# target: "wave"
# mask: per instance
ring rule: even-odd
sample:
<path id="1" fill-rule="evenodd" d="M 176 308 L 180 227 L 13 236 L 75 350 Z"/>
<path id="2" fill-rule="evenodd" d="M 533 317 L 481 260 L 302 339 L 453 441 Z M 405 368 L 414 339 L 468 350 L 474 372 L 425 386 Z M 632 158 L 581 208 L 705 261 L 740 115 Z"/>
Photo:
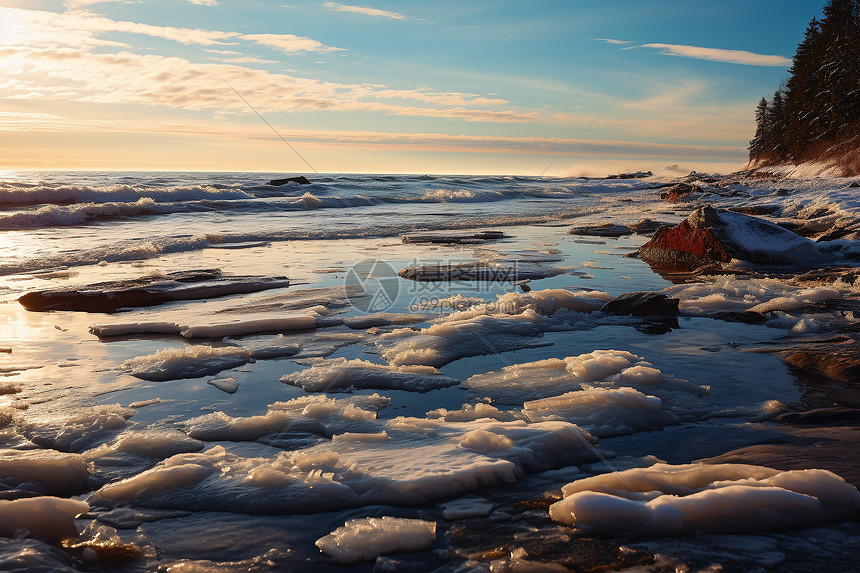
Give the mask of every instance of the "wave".
<path id="1" fill-rule="evenodd" d="M 561 221 L 588 215 L 591 211 L 586 207 L 539 215 L 498 215 L 465 217 L 432 223 L 423 223 L 419 229 L 412 223 L 356 227 L 349 229 L 299 229 L 282 231 L 218 234 L 203 234 L 190 237 L 170 237 L 125 241 L 98 247 L 34 258 L 17 260 L 0 265 L 0 276 L 12 275 L 47 268 L 93 265 L 103 261 L 114 262 L 145 260 L 168 254 L 188 252 L 234 244 L 253 243 L 270 243 L 299 240 L 332 240 L 362 238 L 387 238 L 418 231 L 438 231 L 511 226 Z"/>
<path id="2" fill-rule="evenodd" d="M 154 187 L 140 187 L 128 185 L 115 185 L 104 187 L 97 187 L 82 185 L 34 186 L 24 183 L 0 183 L 0 206 L 15 206 L 44 204 L 63 205 L 82 203 L 133 203 L 145 197 L 162 203 L 171 202 L 182 202 L 207 199 L 231 200 L 236 199 L 249 199 L 256 196 L 239 187 L 207 186 L 192 185 L 160 188 Z"/>

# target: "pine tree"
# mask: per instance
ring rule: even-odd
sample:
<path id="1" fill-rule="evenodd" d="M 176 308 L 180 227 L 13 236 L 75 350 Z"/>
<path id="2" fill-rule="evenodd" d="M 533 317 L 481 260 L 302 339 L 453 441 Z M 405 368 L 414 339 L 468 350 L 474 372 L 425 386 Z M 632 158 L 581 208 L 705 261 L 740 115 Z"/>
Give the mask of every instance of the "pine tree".
<path id="1" fill-rule="evenodd" d="M 814 16 L 805 32 L 803 41 L 798 45 L 792 66 L 789 71 L 790 76 L 786 83 L 785 112 L 786 110 L 786 151 L 790 159 L 800 158 L 809 142 L 823 135 L 814 112 L 815 96 L 821 81 L 820 72 L 822 55 L 820 23 Z"/>
<path id="2" fill-rule="evenodd" d="M 755 134 L 753 138 L 749 143 L 749 156 L 751 160 L 758 158 L 764 150 L 765 141 L 767 137 L 766 130 L 768 108 L 769 104 L 766 98 L 763 97 L 756 108 L 755 119 L 757 125 Z"/>

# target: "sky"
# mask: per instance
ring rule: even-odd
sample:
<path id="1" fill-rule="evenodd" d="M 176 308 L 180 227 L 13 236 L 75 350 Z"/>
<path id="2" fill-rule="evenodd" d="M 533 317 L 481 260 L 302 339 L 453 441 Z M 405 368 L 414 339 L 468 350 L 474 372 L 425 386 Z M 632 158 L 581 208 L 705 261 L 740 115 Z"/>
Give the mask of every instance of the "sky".
<path id="1" fill-rule="evenodd" d="M 0 0 L 0 169 L 73 169 L 279 172 L 288 174 L 337 173 L 458 173 L 568 176 L 662 169 L 669 165 L 702 171 L 730 171 L 744 166 L 757 101 L 773 93 L 785 77 L 808 20 L 821 13 L 821 1 L 778 0 L 702 2 L 662 0 L 437 0 L 430 2 L 371 0 L 371 4 L 294 0 Z"/>

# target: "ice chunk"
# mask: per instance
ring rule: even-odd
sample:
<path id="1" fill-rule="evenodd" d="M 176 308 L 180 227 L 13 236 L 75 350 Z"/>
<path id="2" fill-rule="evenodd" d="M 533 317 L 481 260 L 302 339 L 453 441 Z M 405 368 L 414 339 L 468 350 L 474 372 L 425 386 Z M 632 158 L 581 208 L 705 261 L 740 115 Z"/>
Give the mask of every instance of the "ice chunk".
<path id="1" fill-rule="evenodd" d="M 180 453 L 195 452 L 203 449 L 204 445 L 201 441 L 194 439 L 179 431 L 175 430 L 164 429 L 159 430 L 127 431 L 110 442 L 93 449 L 84 452 L 84 456 L 89 459 L 95 459 L 119 453 L 126 453 L 159 459 L 163 459 Z"/>
<path id="2" fill-rule="evenodd" d="M 231 394 L 235 393 L 238 389 L 239 385 L 238 381 L 232 377 L 221 379 L 215 379 L 207 381 L 207 384 L 211 385 L 226 393 Z"/>
<path id="3" fill-rule="evenodd" d="M 485 498 L 475 495 L 469 495 L 439 504 L 443 509 L 443 517 L 448 520 L 454 520 L 465 519 L 473 517 L 481 517 L 489 515 L 493 508 L 493 504 Z"/>
<path id="4" fill-rule="evenodd" d="M 376 394 L 369 396 L 355 396 L 347 398 L 337 399 L 324 396 L 305 396 L 285 402 L 276 402 L 270 405 L 266 414 L 248 417 L 231 417 L 221 412 L 216 412 L 188 420 L 186 425 L 192 438 L 208 441 L 239 441 L 254 440 L 274 432 L 301 431 L 311 432 L 330 437 L 337 431 L 361 428 L 360 422 L 367 422 L 375 420 L 377 411 L 390 403 L 390 399 Z"/>
<path id="5" fill-rule="evenodd" d="M 640 468 L 578 480 L 563 488 L 564 499 L 552 505 L 549 510 L 552 519 L 573 525 L 583 532 L 602 532 L 612 534 L 632 533 L 648 535 L 683 535 L 698 532 L 735 533 L 762 530 L 775 530 L 854 518 L 860 515 L 860 492 L 833 473 L 823 470 L 802 470 L 782 472 L 766 467 L 732 464 L 707 465 L 701 464 L 679 465 L 657 464 L 648 468 Z"/>
<path id="6" fill-rule="evenodd" d="M 322 552 L 340 564 L 351 565 L 363 561 L 370 561 L 382 554 L 423 550 L 429 548 L 436 538 L 436 522 L 385 516 L 380 518 L 367 518 L 350 520 L 330 534 L 317 540 L 316 544 Z"/>
<path id="7" fill-rule="evenodd" d="M 128 419 L 134 415 L 135 409 L 124 408 L 118 404 L 113 405 L 102 405 L 79 409 L 72 414 L 64 415 L 58 412 L 48 412 L 44 415 L 29 417 L 18 424 L 19 431 L 37 445 L 62 451 L 80 452 L 98 440 L 112 434 L 126 425 Z"/>
<path id="8" fill-rule="evenodd" d="M 489 404 L 480 402 L 473 405 L 469 404 L 465 404 L 458 410 L 454 410 L 450 411 L 444 408 L 430 411 L 426 414 L 429 419 L 442 419 L 449 422 L 459 422 L 472 421 L 482 419 L 493 419 L 503 421 L 510 421 L 523 418 L 518 412 L 502 411 Z"/>
<path id="9" fill-rule="evenodd" d="M 286 316 L 245 320 L 237 320 L 221 323 L 190 325 L 183 327 L 180 333 L 187 338 L 221 338 L 227 336 L 238 336 L 263 332 L 290 330 L 303 330 L 315 328 L 317 319 L 319 315 L 316 311 L 305 314 L 294 314 Z"/>
<path id="10" fill-rule="evenodd" d="M 635 433 L 644 430 L 655 430 L 670 425 L 680 423 L 680 418 L 664 409 L 661 400 L 654 396 L 648 396 L 632 388 L 608 389 L 584 386 L 582 390 L 567 393 L 559 396 L 526 402 L 523 408 L 523 413 L 528 420 L 537 421 L 556 419 L 568 420 L 582 427 L 597 437 L 605 437 Z"/>
<path id="11" fill-rule="evenodd" d="M 397 418 L 388 422 L 368 421 L 369 430 L 296 451 L 283 451 L 270 458 L 244 458 L 218 447 L 201 454 L 180 454 L 167 459 L 146 472 L 100 489 L 90 499 L 92 503 L 110 507 L 123 502 L 165 509 L 232 511 L 254 513 L 292 513 L 315 512 L 378 504 L 415 505 L 470 492 L 490 485 L 515 482 L 526 472 L 542 471 L 553 467 L 597 461 L 593 448 L 594 438 L 573 424 L 553 421 L 532 424 L 486 420 L 456 423 L 420 418 Z M 320 415 L 342 405 L 319 402 Z"/>
<path id="12" fill-rule="evenodd" d="M 77 537 L 78 533 L 73 519 L 78 515 L 89 511 L 89 505 L 85 502 L 54 497 L 44 496 L 9 501 L 0 499 L 0 535 L 7 537 L 13 537 L 22 532 L 29 536 L 46 538 L 53 541 L 57 541 L 69 537 Z"/>
<path id="13" fill-rule="evenodd" d="M 38 482 L 38 490 L 44 493 L 58 494 L 76 492 L 86 488 L 93 467 L 83 455 L 68 453 L 62 453 L 52 450 L 13 451 L 0 453 L 0 479 L 5 486 L 12 487 L 28 482 Z"/>
<path id="14" fill-rule="evenodd" d="M 215 374 L 224 370 L 245 364 L 251 360 L 250 352 L 244 348 L 232 347 L 213 347 L 201 345 L 195 345 L 179 348 L 164 349 L 150 355 L 141 356 L 127 360 L 121 364 L 121 368 L 131 375 L 145 380 L 158 381 L 163 381 L 187 378 L 195 378 Z"/>
<path id="15" fill-rule="evenodd" d="M 300 387 L 309 392 L 329 392 L 354 388 L 361 389 L 398 389 L 417 392 L 423 392 L 459 384 L 458 380 L 440 374 L 435 368 L 427 366 L 390 366 L 377 364 L 359 359 L 349 360 L 339 358 L 330 360 L 322 360 L 316 363 L 310 368 L 281 377 L 279 381 Z"/>
<path id="16" fill-rule="evenodd" d="M 400 329 L 381 336 L 381 356 L 392 365 L 425 365 L 438 367 L 462 357 L 488 354 L 529 347 L 535 344 L 533 338 L 546 331 L 572 329 L 589 313 L 599 309 L 610 297 L 605 293 L 594 291 L 573 292 L 562 289 L 550 289 L 528 293 L 507 293 L 498 296 L 496 301 L 479 304 L 437 320 L 429 327 L 420 330 Z"/>

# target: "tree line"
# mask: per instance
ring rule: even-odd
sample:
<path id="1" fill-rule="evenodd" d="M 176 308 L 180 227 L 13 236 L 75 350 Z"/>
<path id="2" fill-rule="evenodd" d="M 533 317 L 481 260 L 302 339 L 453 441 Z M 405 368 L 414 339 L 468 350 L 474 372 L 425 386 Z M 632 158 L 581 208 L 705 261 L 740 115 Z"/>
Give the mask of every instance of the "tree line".
<path id="1" fill-rule="evenodd" d="M 750 160 L 763 165 L 791 162 L 795 164 L 812 160 L 832 160 L 857 151 L 860 122 L 860 0 L 831 0 L 823 7 L 823 16 L 820 20 L 814 17 L 806 28 L 803 39 L 798 46 L 788 76 L 770 100 L 763 97 L 755 110 L 756 132 L 749 146 Z"/>

